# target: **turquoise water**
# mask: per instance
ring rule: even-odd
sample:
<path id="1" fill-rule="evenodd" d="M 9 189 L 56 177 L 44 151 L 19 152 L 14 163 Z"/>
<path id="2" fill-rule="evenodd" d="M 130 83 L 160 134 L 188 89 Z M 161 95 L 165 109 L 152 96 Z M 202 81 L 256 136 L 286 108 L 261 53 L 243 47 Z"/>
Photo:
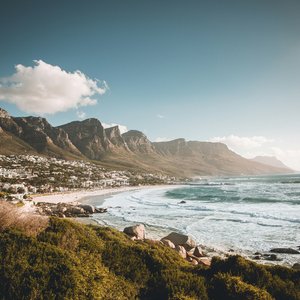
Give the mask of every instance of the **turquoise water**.
<path id="1" fill-rule="evenodd" d="M 109 207 L 109 213 L 101 216 L 95 216 L 99 222 L 103 222 L 121 229 L 129 224 L 141 222 L 147 226 L 150 234 L 162 237 L 163 234 L 174 230 L 192 235 L 199 243 L 213 248 L 217 251 L 225 252 L 231 249 L 242 254 L 251 255 L 255 252 L 266 252 L 275 247 L 290 247 L 296 249 L 300 246 L 300 174 L 292 175 L 203 179 L 191 185 L 179 187 L 132 191 L 116 195 L 106 200 L 102 206 Z M 282 262 L 291 264 L 300 261 L 300 255 L 281 255 Z"/>

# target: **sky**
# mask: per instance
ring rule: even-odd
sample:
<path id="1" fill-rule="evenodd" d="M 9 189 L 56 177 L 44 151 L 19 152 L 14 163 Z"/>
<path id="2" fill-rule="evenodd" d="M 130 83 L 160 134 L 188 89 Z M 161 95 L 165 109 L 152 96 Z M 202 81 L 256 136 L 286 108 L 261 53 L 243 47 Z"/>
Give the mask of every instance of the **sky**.
<path id="1" fill-rule="evenodd" d="M 234 151 L 248 158 L 258 155 L 273 155 L 294 169 L 300 171 L 300 0 L 278 0 L 217 0 L 211 1 L 147 0 L 88 0 L 84 1 L 72 0 L 1 0 L 0 21 L 0 106 L 14 116 L 43 115 L 54 126 L 81 119 L 95 117 L 108 126 L 114 124 L 122 124 L 122 130 L 137 129 L 143 132 L 153 141 L 160 141 L 183 137 L 189 140 L 224 142 Z"/>

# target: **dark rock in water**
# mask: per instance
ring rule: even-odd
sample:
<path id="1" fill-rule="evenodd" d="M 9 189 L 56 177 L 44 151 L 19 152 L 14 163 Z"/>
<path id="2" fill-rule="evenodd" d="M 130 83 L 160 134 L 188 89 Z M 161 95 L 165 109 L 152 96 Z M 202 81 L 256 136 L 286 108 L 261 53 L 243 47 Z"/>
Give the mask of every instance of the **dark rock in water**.
<path id="1" fill-rule="evenodd" d="M 263 255 L 259 252 L 255 252 L 254 255 Z"/>
<path id="2" fill-rule="evenodd" d="M 234 252 L 234 249 L 229 249 L 228 252 Z"/>
<path id="3" fill-rule="evenodd" d="M 172 232 L 167 236 L 162 239 L 170 240 L 175 246 L 180 245 L 184 247 L 187 251 L 191 250 L 191 249 L 196 247 L 196 243 L 190 236 L 174 232 Z"/>
<path id="4" fill-rule="evenodd" d="M 253 259 L 258 260 L 262 259 L 261 258 L 261 256 L 257 255 L 253 257 Z"/>
<path id="5" fill-rule="evenodd" d="M 273 253 L 289 254 L 300 254 L 300 252 L 294 249 L 290 248 L 274 248 L 269 251 Z"/>
<path id="6" fill-rule="evenodd" d="M 277 261 L 278 260 L 277 255 L 273 254 L 271 254 L 267 256 L 266 255 L 265 259 L 271 261 Z"/>
<path id="7" fill-rule="evenodd" d="M 300 263 L 296 263 L 291 267 L 295 270 L 296 270 L 300 271 Z"/>
<path id="8" fill-rule="evenodd" d="M 187 202 L 183 200 L 178 203 L 180 204 L 185 204 Z"/>

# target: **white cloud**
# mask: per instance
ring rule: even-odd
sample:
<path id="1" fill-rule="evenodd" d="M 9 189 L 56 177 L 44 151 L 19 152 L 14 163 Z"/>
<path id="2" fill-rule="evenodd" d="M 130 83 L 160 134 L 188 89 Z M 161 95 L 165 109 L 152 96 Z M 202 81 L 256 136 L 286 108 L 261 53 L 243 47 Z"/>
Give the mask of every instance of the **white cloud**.
<path id="1" fill-rule="evenodd" d="M 114 123 L 109 124 L 105 123 L 101 122 L 103 123 L 101 123 L 104 128 L 108 128 L 116 126 L 118 126 L 121 134 L 122 134 L 128 131 L 128 128 L 124 125 L 122 125 Z"/>
<path id="2" fill-rule="evenodd" d="M 230 136 L 218 137 L 213 137 L 208 141 L 215 142 L 220 142 L 226 144 L 230 149 L 239 154 L 247 158 L 253 158 L 256 156 L 274 156 L 285 164 L 292 169 L 300 171 L 300 150 L 298 146 L 294 147 L 290 145 L 271 139 L 262 136 L 242 137 L 234 135 L 228 135 Z"/>
<path id="3" fill-rule="evenodd" d="M 278 159 L 283 161 L 287 166 L 289 166 L 295 170 L 300 171 L 300 149 L 285 149 L 285 150 L 278 147 L 272 147 L 271 149 L 271 153 L 273 153 L 273 156 L 277 157 Z"/>
<path id="4" fill-rule="evenodd" d="M 86 117 L 86 113 L 82 111 L 77 111 L 76 113 L 78 118 L 81 120 L 85 119 Z"/>
<path id="5" fill-rule="evenodd" d="M 172 139 L 164 137 L 157 137 L 155 140 L 155 142 L 165 142 L 173 140 Z"/>
<path id="6" fill-rule="evenodd" d="M 80 71 L 70 72 L 63 70 L 58 66 L 48 64 L 41 60 L 37 60 L 32 68 L 20 64 L 15 67 L 16 72 L 12 76 L 0 79 L 0 100 L 15 104 L 21 110 L 29 113 L 42 114 L 52 114 L 83 106 L 94 105 L 97 101 L 94 96 L 103 94 L 107 91 L 108 87 L 105 81 L 101 82 L 89 78 Z"/>
<path id="7" fill-rule="evenodd" d="M 160 119 L 161 119 L 165 118 L 165 116 L 160 114 L 157 114 L 156 117 Z"/>
<path id="8" fill-rule="evenodd" d="M 247 149 L 252 148 L 258 148 L 267 143 L 273 142 L 273 140 L 262 136 L 242 137 L 234 135 L 230 135 L 228 136 L 218 137 L 214 137 L 209 140 L 212 142 L 218 142 L 225 143 L 228 147 L 232 149 L 241 148 Z"/>

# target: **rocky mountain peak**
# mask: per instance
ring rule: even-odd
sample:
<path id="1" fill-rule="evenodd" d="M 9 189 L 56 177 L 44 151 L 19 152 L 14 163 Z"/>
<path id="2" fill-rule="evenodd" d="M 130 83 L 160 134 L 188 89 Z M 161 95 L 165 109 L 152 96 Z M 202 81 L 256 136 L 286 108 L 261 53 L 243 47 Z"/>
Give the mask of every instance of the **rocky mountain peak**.
<path id="1" fill-rule="evenodd" d="M 0 109 L 0 118 L 5 118 L 10 119 L 11 118 L 7 111 L 1 108 Z"/>
<path id="2" fill-rule="evenodd" d="M 154 147 L 150 141 L 148 139 L 146 135 L 139 131 L 135 130 L 131 130 L 121 135 L 131 151 L 135 152 L 144 153 L 150 153 L 155 151 Z"/>
<path id="3" fill-rule="evenodd" d="M 114 126 L 105 129 L 106 136 L 108 139 L 114 146 L 121 147 L 127 150 L 128 151 L 129 149 L 125 141 L 120 132 L 119 126 Z"/>
<path id="4" fill-rule="evenodd" d="M 90 118 L 82 121 L 75 121 L 58 127 L 65 131 L 68 135 L 73 144 L 86 156 L 91 159 L 101 159 L 106 152 L 111 150 L 112 145 L 107 136 L 104 128 L 99 120 L 94 118 Z"/>

